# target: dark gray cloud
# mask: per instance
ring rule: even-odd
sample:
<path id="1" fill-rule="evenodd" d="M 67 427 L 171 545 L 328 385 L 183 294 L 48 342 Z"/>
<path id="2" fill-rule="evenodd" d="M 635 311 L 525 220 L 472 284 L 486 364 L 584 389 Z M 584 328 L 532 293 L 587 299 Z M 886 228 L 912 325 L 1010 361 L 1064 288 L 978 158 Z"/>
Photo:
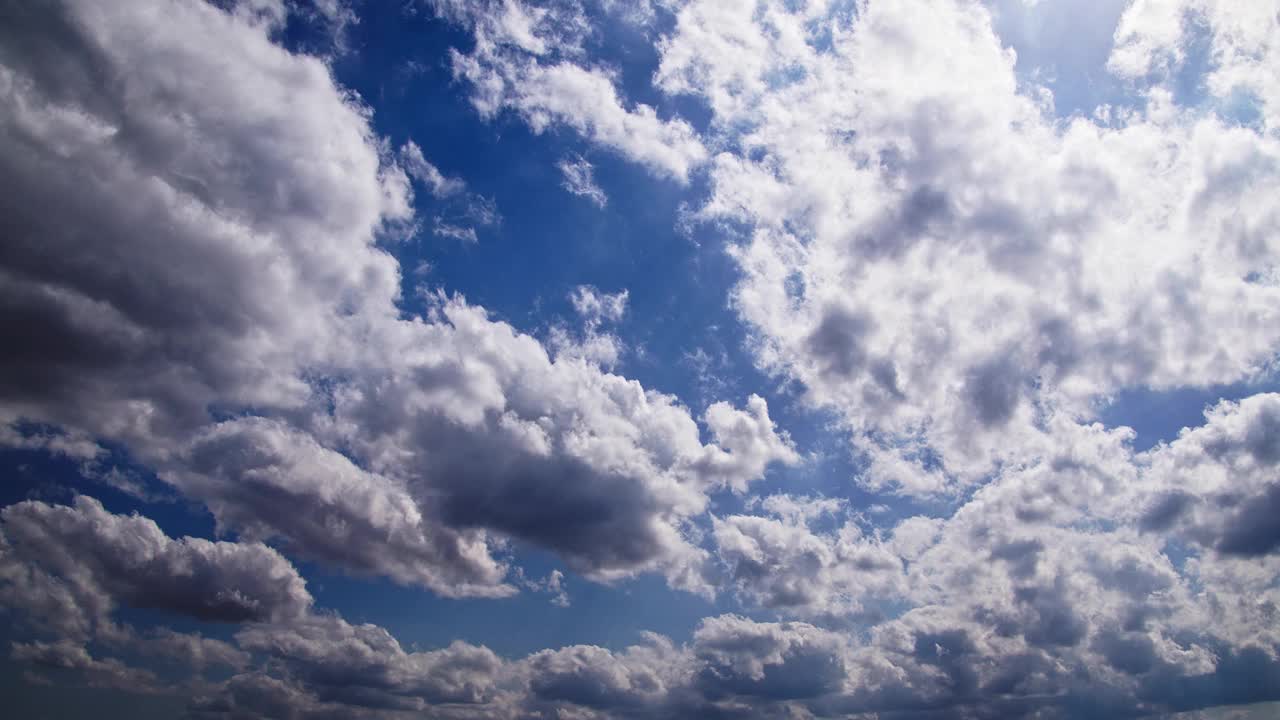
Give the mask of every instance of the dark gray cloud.
<path id="1" fill-rule="evenodd" d="M 501 581 L 507 569 L 490 556 L 482 531 L 454 531 L 436 518 L 426 515 L 401 482 L 361 469 L 340 453 L 321 446 L 313 437 L 277 420 L 246 418 L 210 426 L 196 435 L 164 478 L 208 507 L 224 531 L 234 531 L 247 539 L 278 540 L 298 555 L 354 571 L 387 576 L 401 583 L 421 585 L 446 596 L 500 596 L 515 591 Z M 280 513 L 280 508 L 308 508 L 306 512 Z"/>
<path id="2" fill-rule="evenodd" d="M 1020 398 L 1023 375 L 1009 358 L 1001 357 L 987 362 L 972 370 L 966 381 L 966 393 L 978 419 L 982 424 L 989 427 L 1004 425 L 1013 415 Z"/>
<path id="3" fill-rule="evenodd" d="M 94 657 L 81 645 L 69 640 L 60 640 L 53 642 L 38 641 L 27 643 L 14 643 L 10 656 L 13 660 L 29 664 L 39 671 L 69 671 L 78 673 L 89 687 L 114 689 L 137 693 L 159 693 L 163 687 L 156 675 L 151 671 L 130 666 L 114 658 L 100 659 Z"/>
<path id="4" fill-rule="evenodd" d="M 249 651 L 264 654 L 286 664 L 292 675 L 321 700 L 363 707 L 421 710 L 431 704 L 482 704 L 494 698 L 498 676 L 504 662 L 488 649 L 457 642 L 447 648 L 425 652 L 406 652 L 386 630 L 374 625 L 352 625 L 334 616 L 315 616 L 303 620 L 279 625 L 255 625 L 242 630 L 235 636 L 239 645 Z"/>
<path id="5" fill-rule="evenodd" d="M 848 377 L 861 370 L 866 361 L 865 336 L 872 327 L 868 318 L 850 312 L 842 308 L 836 307 L 827 311 L 806 341 L 807 348 L 826 373 Z"/>
<path id="6" fill-rule="evenodd" d="M 119 604 L 166 611 L 208 621 L 231 622 L 262 621 L 300 617 L 309 611 L 312 600 L 304 582 L 290 563 L 276 551 L 257 543 L 213 542 L 198 538 L 171 539 L 146 517 L 111 514 L 95 499 L 80 495 L 70 507 L 27 500 L 0 510 L 3 582 L 0 587 L 7 605 L 15 606 L 32 615 L 33 619 L 65 632 L 83 635 L 104 622 Z"/>

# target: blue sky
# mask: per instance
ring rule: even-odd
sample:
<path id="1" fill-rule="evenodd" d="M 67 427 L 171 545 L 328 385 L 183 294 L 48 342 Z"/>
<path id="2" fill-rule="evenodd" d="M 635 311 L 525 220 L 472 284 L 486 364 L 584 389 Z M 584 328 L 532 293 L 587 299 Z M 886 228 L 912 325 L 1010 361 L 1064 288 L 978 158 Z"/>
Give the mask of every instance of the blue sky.
<path id="1" fill-rule="evenodd" d="M 0 169 L 15 181 L 1 203 L 0 297 L 11 347 L 0 352 L 0 643 L 0 685 L 23 717 L 358 718 L 996 717 L 1265 716 L 1280 684 L 1280 482 L 1280 397 L 1273 367 L 1280 342 L 1280 208 L 1272 198 L 1280 163 L 1280 6 L 1231 0 L 738 2 L 142 0 L 111 5 L 67 0 L 0 11 Z"/>

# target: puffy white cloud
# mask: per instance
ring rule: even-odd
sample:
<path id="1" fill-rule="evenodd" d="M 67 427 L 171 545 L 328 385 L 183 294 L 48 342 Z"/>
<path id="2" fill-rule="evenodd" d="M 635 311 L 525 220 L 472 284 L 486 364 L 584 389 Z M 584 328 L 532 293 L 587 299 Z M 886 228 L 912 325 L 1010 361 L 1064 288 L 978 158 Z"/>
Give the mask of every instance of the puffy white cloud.
<path id="1" fill-rule="evenodd" d="M 694 633 L 693 651 L 701 665 L 696 681 L 711 698 L 731 694 L 760 698 L 765 701 L 813 698 L 840 690 L 846 679 L 844 656 L 845 642 L 839 635 L 802 623 L 758 623 L 733 614 L 705 619 Z"/>
<path id="2" fill-rule="evenodd" d="M 432 194 L 458 196 L 459 186 L 432 168 L 412 143 L 396 158 L 369 127 L 369 111 L 338 85 L 318 58 L 290 53 L 274 42 L 284 6 L 239 4 L 229 10 L 194 0 L 176 0 L 156 6 L 65 1 L 16 12 L 0 36 L 0 168 L 21 181 L 0 203 L 8 227 L 0 271 L 0 302 L 12 342 L 0 351 L 0 393 L 7 421 L 66 427 L 67 437 L 111 440 L 209 507 L 225 529 L 280 542 L 292 553 L 454 596 L 508 594 L 493 548 L 513 537 L 559 552 L 572 566 L 602 580 L 658 569 L 685 585 L 704 555 L 686 540 L 686 525 L 722 487 L 740 490 L 772 461 L 791 457 L 760 401 L 740 418 L 727 406 L 713 405 L 706 422 L 718 444 L 702 444 L 700 427 L 679 402 L 574 357 L 552 359 L 538 342 L 459 300 L 430 300 L 429 319 L 402 316 L 399 265 L 377 242 L 413 220 L 410 174 Z M 540 14 L 535 34 L 524 33 L 519 7 L 510 3 L 500 27 L 482 26 L 536 54 L 553 18 Z M 631 142 L 635 117 L 626 112 L 620 126 L 591 120 L 611 141 Z M 614 318 L 626 303 L 619 297 L 599 296 L 601 312 Z M 654 142 L 680 153 L 665 134 L 676 125 L 657 123 Z M 7 443 L 32 444 L 42 437 L 10 429 Z"/>
<path id="3" fill-rule="evenodd" d="M 655 709 L 665 705 L 672 690 L 688 682 L 688 659 L 665 638 L 650 634 L 647 644 L 630 647 L 620 652 L 613 652 L 601 647 L 580 645 L 534 653 L 523 661 L 528 680 L 529 690 L 536 702 L 575 705 L 603 711 L 623 712 L 643 708 Z"/>
<path id="4" fill-rule="evenodd" d="M 1230 0 L 1180 0 L 1173 2 L 1137 0 L 1126 8 L 1115 33 L 1115 47 L 1108 66 L 1123 77 L 1140 80 L 1153 77 L 1161 81 L 1173 81 L 1177 73 L 1193 61 L 1194 45 L 1200 37 L 1207 36 L 1207 56 L 1204 60 L 1204 88 L 1221 109 L 1231 114 L 1257 115 L 1264 127 L 1274 131 L 1280 121 L 1280 79 L 1273 67 L 1274 53 L 1280 52 L 1280 5 L 1272 0 L 1253 2 L 1234 2 Z"/>
<path id="5" fill-rule="evenodd" d="M 650 105 L 628 103 L 619 96 L 612 70 L 582 64 L 584 38 L 590 31 L 583 8 L 572 2 L 536 7 L 513 1 L 468 3 L 451 0 L 432 0 L 429 4 L 442 16 L 466 27 L 474 34 L 475 46 L 469 53 L 452 52 L 454 74 L 472 85 L 472 103 L 481 115 L 489 118 L 506 109 L 517 111 L 537 134 L 560 124 L 580 133 L 588 141 L 613 150 L 663 176 L 685 183 L 692 169 L 706 160 L 707 152 L 691 125 L 678 118 L 662 119 Z"/>
<path id="6" fill-rule="evenodd" d="M 732 247 L 743 273 L 734 304 L 751 327 L 757 364 L 780 377 L 798 380 L 812 404 L 837 411 L 870 465 L 863 477 L 869 487 L 918 494 L 951 494 L 1005 462 L 1023 462 L 1054 442 L 1043 433 L 1047 417 L 1087 418 L 1113 391 L 1132 386 L 1168 387 L 1236 381 L 1264 369 L 1278 344 L 1274 320 L 1280 301 L 1272 275 L 1278 217 L 1267 189 L 1275 182 L 1280 150 L 1273 136 L 1177 106 L 1160 87 L 1149 92 L 1145 108 L 1112 114 L 1110 123 L 1050 118 L 1042 91 L 1019 85 L 1012 56 L 992 30 L 987 10 L 974 2 L 868 2 L 851 15 L 822 3 L 739 5 L 697 1 L 681 9 L 675 30 L 661 42 L 660 88 L 704 98 L 718 127 L 734 139 L 712 162 L 713 193 L 699 212 L 704 219 L 746 224 L 748 235 Z"/>
<path id="7" fill-rule="evenodd" d="M 713 533 L 718 558 L 728 573 L 728 582 L 746 604 L 774 609 L 797 615 L 821 618 L 839 623 L 842 617 L 857 616 L 875 619 L 877 611 L 866 603 L 871 600 L 898 597 L 905 592 L 905 558 L 893 541 L 865 536 L 855 523 L 845 523 L 828 532 L 814 531 L 809 525 L 809 518 L 771 509 L 778 517 L 736 515 L 714 520 Z"/>
<path id="8" fill-rule="evenodd" d="M 99 439 L 120 443 L 248 543 L 169 538 L 145 518 L 113 515 L 88 498 L 68 508 L 28 501 L 3 510 L 0 600 L 59 638 L 17 644 L 16 659 L 79 671 L 91 683 L 147 689 L 152 678 L 99 651 L 187 657 L 195 670 L 230 667 L 240 674 L 202 689 L 191 713 L 206 717 L 837 716 L 854 713 L 1076 717 L 1152 713 L 1271 698 L 1280 676 L 1276 462 L 1280 399 L 1267 395 L 1215 406 L 1203 426 L 1144 454 L 1131 451 L 1132 431 L 1087 424 L 1099 403 L 1121 387 L 1199 385 L 1243 379 L 1268 365 L 1278 344 L 1274 186 L 1280 159 L 1266 70 L 1274 23 L 1224 3 L 1170 3 L 1161 25 L 1140 19 L 1159 6 L 1136 2 L 1122 23 L 1111 67 L 1143 87 L 1139 106 L 1057 121 L 1043 90 L 1022 84 L 982 5 L 944 0 L 856 3 L 687 3 L 659 47 L 658 88 L 707 100 L 714 140 L 621 97 L 613 74 L 588 60 L 590 30 L 578 5 L 436 2 L 436 11 L 473 31 L 476 48 L 453 59 L 482 115 L 512 109 L 538 130 L 563 125 L 660 173 L 685 180 L 716 146 L 702 219 L 748 230 L 732 248 L 743 274 L 733 296 L 760 368 L 798 384 L 810 404 L 834 411 L 865 461 L 864 488 L 924 496 L 931 512 L 879 530 L 841 503 L 777 495 L 711 521 L 707 548 L 698 527 L 716 492 L 745 493 L 772 463 L 802 460 L 761 397 L 709 405 L 700 421 L 677 399 L 610 372 L 604 354 L 556 352 L 459 298 L 432 296 L 422 318 L 403 312 L 398 264 L 376 244 L 384 229 L 411 221 L 411 178 L 441 201 L 464 192 L 411 145 L 394 157 L 323 64 L 273 44 L 287 11 L 282 3 L 65 3 L 13 11 L 0 33 L 0 169 L 17 180 L 0 204 L 8 231 L 0 259 L 0 300 L 13 342 L 0 351 L 1 442 L 93 459 Z M 685 645 L 654 636 L 623 651 L 580 645 L 508 660 L 463 641 L 438 650 L 407 650 L 383 628 L 316 612 L 299 574 L 266 540 L 297 556 L 459 597 L 511 593 L 501 549 L 511 538 L 552 551 L 585 577 L 606 582 L 650 570 L 707 595 L 723 589 L 779 623 L 727 615 L 704 620 Z M 1218 101 L 1244 87 L 1262 108 L 1262 124 L 1237 124 L 1229 108 L 1182 108 L 1158 65 L 1181 66 L 1187 7 L 1205 16 L 1214 52 L 1207 86 Z M 125 605 L 246 624 L 231 643 L 194 634 L 137 632 L 112 618 Z M 581 287 L 572 299 L 589 332 L 623 316 L 627 298 Z M 467 235 L 465 226 L 440 215 L 439 232 Z M 557 593 L 564 576 L 555 571 L 536 586 Z"/>
<path id="9" fill-rule="evenodd" d="M 484 528 L 554 550 L 579 571 L 600 579 L 618 578 L 645 569 L 662 569 L 678 584 L 702 556 L 685 538 L 685 521 L 704 512 L 710 492 L 727 488 L 739 490 L 763 473 L 769 462 L 793 460 L 794 452 L 774 426 L 763 399 L 751 398 L 745 411 L 723 404 L 712 405 L 705 418 L 713 442 L 703 445 L 697 423 L 675 399 L 571 357 L 552 359 L 537 341 L 487 317 L 485 311 L 454 300 L 441 302 L 429 321 L 400 322 L 378 341 L 382 368 L 334 388 L 331 411 L 317 432 L 337 439 L 376 472 L 405 481 L 412 495 L 453 528 Z"/>
<path id="10" fill-rule="evenodd" d="M 861 712 L 902 712 L 927 708 L 943 714 L 973 707 L 991 715 L 1072 717 L 1159 712 L 1269 699 L 1260 688 L 1279 670 L 1280 641 L 1273 629 L 1277 606 L 1274 581 L 1280 571 L 1269 520 L 1262 520 L 1273 473 L 1269 454 L 1276 397 L 1262 395 L 1210 408 L 1205 426 L 1185 431 L 1175 442 L 1138 454 L 1129 447 L 1132 431 L 1058 421 L 1051 431 L 1058 443 L 1035 462 L 1002 470 L 945 518 L 907 518 L 889 532 L 865 533 L 858 515 L 843 517 L 836 502 L 780 496 L 757 504 L 768 516 L 736 515 L 714 521 L 715 550 L 739 599 L 749 606 L 806 618 L 830 628 L 866 628 L 844 639 L 842 689 L 808 704 L 821 717 Z M 1258 521 L 1235 517 L 1247 509 Z"/>

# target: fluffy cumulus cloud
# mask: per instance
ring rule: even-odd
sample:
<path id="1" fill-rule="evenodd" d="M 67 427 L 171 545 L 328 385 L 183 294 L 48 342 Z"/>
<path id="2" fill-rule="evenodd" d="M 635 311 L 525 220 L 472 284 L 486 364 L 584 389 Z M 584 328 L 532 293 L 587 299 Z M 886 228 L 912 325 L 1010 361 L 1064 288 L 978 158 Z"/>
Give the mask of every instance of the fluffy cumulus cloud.
<path id="1" fill-rule="evenodd" d="M 335 81 L 335 63 L 285 48 L 291 22 L 321 20 L 344 54 L 360 7 L 343 3 L 59 0 L 0 9 L 0 207 L 0 446 L 69 461 L 147 499 L 109 464 L 123 455 L 213 519 L 217 539 L 186 537 L 82 495 L 63 505 L 31 498 L 0 509 L 0 604 L 16 633 L 8 654 L 38 681 L 70 677 L 95 687 L 184 695 L 195 718 L 1132 717 L 1280 699 L 1280 396 L 1264 393 L 1210 405 L 1199 425 L 1141 451 L 1130 428 L 1101 425 L 1098 411 L 1122 390 L 1226 386 L 1269 373 L 1280 344 L 1279 65 L 1275 2 L 1133 0 L 1120 17 L 1104 68 L 1128 99 L 1068 117 L 996 33 L 988 6 L 969 0 L 549 2 L 434 0 L 404 9 L 429 12 L 465 41 L 442 60 L 478 124 L 505 113 L 544 134 L 565 129 L 548 175 L 601 208 L 608 203 L 584 154 L 608 151 L 647 169 L 683 198 L 680 225 L 722 241 L 734 265 L 729 318 L 742 321 L 747 358 L 770 382 L 700 408 L 613 370 L 634 346 L 618 336 L 640 313 L 623 286 L 578 285 L 567 298 L 580 326 L 551 325 L 546 343 L 444 287 L 404 298 L 398 245 L 424 227 L 463 240 L 499 223 L 495 205 L 437 166 L 415 142 L 380 137 L 364 100 Z M 716 604 L 684 639 L 645 632 L 634 646 L 569 645 L 502 655 L 465 639 L 426 650 L 316 603 L 293 560 L 476 604 L 535 589 L 568 606 L 567 580 L 612 584 L 649 572 Z M 826 467 L 775 418 L 822 418 L 855 468 L 836 482 L 786 486 Z M 532 581 L 518 560 L 525 549 L 545 552 L 559 567 Z M 635 62 L 649 62 L 645 103 L 631 98 Z M 616 39 L 644 46 L 624 62 L 600 52 Z"/>
<path id="2" fill-rule="evenodd" d="M 462 192 L 409 144 L 397 159 L 369 129 L 367 107 L 337 86 L 321 60 L 284 51 L 272 38 L 282 19 L 241 4 L 232 12 L 193 0 L 157 5 L 64 2 L 12 11 L 3 46 L 5 169 L 28 180 L 5 198 L 4 298 L 13 338 L 3 360 L 6 419 L 60 426 L 121 443 L 169 482 L 207 504 L 224 530 L 280 541 L 300 555 L 453 595 L 503 595 L 511 590 L 490 551 L 510 537 L 559 551 L 573 567 L 605 579 L 655 567 L 686 576 L 699 554 L 685 539 L 685 519 L 700 512 L 716 487 L 741 488 L 771 460 L 791 457 L 762 408 L 752 409 L 758 438 L 746 441 L 737 425 L 724 446 L 701 443 L 702 430 L 678 401 L 573 358 L 553 361 L 538 342 L 459 299 L 439 300 L 426 318 L 400 316 L 398 264 L 377 242 L 412 217 L 410 174 L 434 196 Z M 216 416 L 245 411 L 270 416 L 214 423 Z M 718 437 L 726 409 L 715 406 L 708 420 Z M 282 501 L 306 510 L 286 515 L 273 510 Z"/>
<path id="3" fill-rule="evenodd" d="M 299 555 L 357 571 L 382 575 L 403 583 L 421 585 L 448 596 L 508 594 L 512 589 L 501 581 L 506 569 L 489 554 L 483 530 L 453 530 L 425 514 L 404 484 L 358 467 L 342 454 L 319 445 L 313 437 L 276 420 L 245 418 L 207 426 L 182 449 L 179 462 L 162 476 L 188 496 L 204 502 L 223 531 L 234 531 L 244 538 L 279 541 Z M 280 513 L 281 507 L 306 507 L 307 513 Z"/>
<path id="4" fill-rule="evenodd" d="M 5 174 L 25 179 L 6 195 L 3 294 L 9 342 L 3 360 L 4 404 L 30 420 L 71 425 L 139 442 L 203 424 L 211 403 L 298 407 L 309 393 L 297 372 L 333 362 L 351 349 L 346 326 L 355 317 L 387 314 L 398 288 L 396 264 L 372 244 L 372 234 L 384 220 L 408 214 L 401 173 L 383 171 L 363 110 L 337 89 L 322 61 L 289 54 L 269 40 L 266 20 L 196 2 L 98 4 L 61 2 L 9 10 L 0 54 Z M 153 32 L 158 21 L 171 31 Z"/>
<path id="5" fill-rule="evenodd" d="M 3 593 L 7 604 L 29 611 L 35 620 L 66 633 L 86 636 L 101 628 L 119 603 L 179 613 L 203 620 L 229 622 L 262 621 L 302 616 L 310 608 L 311 596 L 293 566 L 279 553 L 263 545 L 210 541 L 198 538 L 171 539 L 152 520 L 139 516 L 109 514 L 98 501 L 81 495 L 71 507 L 28 501 L 6 507 L 0 514 L 3 525 Z"/>
<path id="6" fill-rule="evenodd" d="M 1098 118 L 1054 118 L 1048 90 L 1019 83 L 1014 53 L 1002 46 L 983 5 L 950 0 L 857 3 L 856 10 L 817 3 L 748 5 L 694 2 L 679 10 L 674 31 L 662 41 L 657 83 L 668 92 L 701 97 L 713 113 L 713 124 L 733 140 L 711 163 L 712 193 L 699 212 L 709 222 L 745 228 L 732 248 L 744 275 L 734 294 L 738 312 L 753 330 L 758 365 L 798 384 L 812 403 L 839 414 L 870 469 L 863 480 L 872 488 L 945 495 L 981 478 L 1003 462 L 1022 462 L 1056 441 L 1044 434 L 1049 417 L 1088 418 L 1109 394 L 1132 385 L 1160 388 L 1230 382 L 1251 377 L 1267 366 L 1277 344 L 1276 209 L 1271 197 L 1280 149 L 1273 134 L 1174 100 L 1170 79 L 1141 82 L 1132 106 L 1103 108 Z M 1242 21 L 1234 3 L 1211 3 L 1214 18 Z M 1222 42 L 1242 42 L 1256 53 L 1266 48 L 1223 28 Z"/>
<path id="7" fill-rule="evenodd" d="M 1144 506 L 1139 523 L 1151 531 L 1179 530 L 1192 541 L 1230 555 L 1246 557 L 1264 556 L 1280 551 L 1280 525 L 1276 511 L 1280 500 L 1280 480 L 1275 472 L 1280 462 L 1280 396 L 1262 393 L 1237 403 L 1225 401 L 1206 411 L 1206 425 L 1185 431 L 1169 447 L 1154 452 L 1149 471 L 1154 481 L 1148 491 L 1157 495 Z"/>
<path id="8" fill-rule="evenodd" d="M 1270 64 L 1273 54 L 1280 49 L 1280 11 L 1273 2 L 1240 3 L 1203 0 L 1181 0 L 1173 2 L 1138 0 L 1127 7 L 1115 34 L 1115 49 L 1108 66 L 1122 77 L 1137 79 L 1150 77 L 1167 78 L 1198 62 L 1205 63 L 1204 91 L 1219 108 L 1245 121 L 1259 120 L 1266 129 L 1275 130 L 1280 119 L 1280 81 Z M 1199 43 L 1205 44 L 1203 61 L 1196 57 Z"/>

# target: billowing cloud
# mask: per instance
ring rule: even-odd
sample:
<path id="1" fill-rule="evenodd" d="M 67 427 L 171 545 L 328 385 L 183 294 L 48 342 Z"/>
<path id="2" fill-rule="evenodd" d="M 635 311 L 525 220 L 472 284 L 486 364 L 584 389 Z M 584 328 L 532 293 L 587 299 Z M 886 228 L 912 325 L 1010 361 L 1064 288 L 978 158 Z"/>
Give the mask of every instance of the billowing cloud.
<path id="1" fill-rule="evenodd" d="M 314 438 L 279 421 L 260 418 L 244 418 L 206 427 L 181 451 L 179 463 L 162 476 L 188 496 L 204 502 L 224 531 L 234 531 L 244 538 L 281 541 L 296 554 L 352 570 L 385 576 L 402 583 L 420 585 L 446 596 L 482 595 L 500 596 L 514 591 L 502 582 L 506 569 L 490 555 L 483 531 L 455 531 L 441 525 L 439 519 L 425 514 L 403 483 L 359 468 L 346 457 L 317 443 Z M 280 513 L 281 507 L 307 507 L 307 513 Z"/>
<path id="2" fill-rule="evenodd" d="M 486 528 L 557 551 L 578 571 L 606 580 L 646 568 L 663 568 L 673 578 L 684 576 L 701 555 L 684 537 L 684 520 L 702 513 L 712 490 L 743 489 L 773 461 L 792 461 L 796 455 L 769 417 L 765 401 L 753 397 L 744 411 L 719 402 L 708 409 L 705 420 L 713 443 L 703 444 L 697 423 L 675 399 L 571 357 L 552 359 L 537 341 L 489 318 L 482 310 L 455 300 L 442 302 L 428 322 L 399 323 L 380 345 L 395 364 L 337 388 L 324 432 L 339 438 L 375 471 L 404 480 L 415 498 L 431 498 L 434 511 L 451 528 Z"/>
<path id="3" fill-rule="evenodd" d="M 384 170 L 363 109 L 338 89 L 321 60 L 288 53 L 269 39 L 270 26 L 246 13 L 231 14 L 204 2 L 169 2 L 149 10 L 139 3 L 103 5 L 71 0 L 11 11 L 0 41 L 1 165 L 7 177 L 22 178 L 0 207 L 6 221 L 0 291 L 9 342 L 0 359 L 4 405 L 28 420 L 79 427 L 99 435 L 135 442 L 140 451 L 206 423 L 211 404 L 296 409 L 311 393 L 299 375 L 350 354 L 354 318 L 391 314 L 399 286 L 396 262 L 371 242 L 380 223 L 409 215 L 402 173 Z"/>
<path id="4" fill-rule="evenodd" d="M 714 405 L 706 417 L 713 444 L 681 403 L 574 357 L 552 359 L 538 342 L 459 299 L 431 299 L 427 317 L 402 317 L 399 266 L 377 241 L 413 219 L 410 175 L 431 195 L 463 193 L 410 143 L 396 158 L 370 130 L 368 109 L 335 83 L 325 63 L 275 44 L 284 10 L 238 4 L 230 11 L 195 0 L 167 3 L 158 8 L 68 1 L 15 12 L 0 44 L 2 164 L 8 176 L 26 179 L 2 203 L 7 226 L 0 294 L 14 338 L 0 358 L 6 421 L 66 427 L 70 435 L 114 441 L 213 512 L 224 530 L 280 541 L 293 554 L 453 595 L 506 595 L 505 567 L 491 552 L 511 537 L 553 550 L 575 568 L 601 580 L 657 569 L 686 586 L 701 555 L 686 539 L 686 524 L 719 488 L 742 489 L 772 461 L 792 457 L 759 401 L 743 423 L 728 406 Z M 31 444 L 41 436 L 12 431 L 14 444 Z"/>
<path id="5" fill-rule="evenodd" d="M 1250 397 L 1238 403 L 1225 401 L 1206 411 L 1206 425 L 1183 432 L 1175 441 L 1152 452 L 1147 485 L 1148 501 L 1142 506 L 1141 527 L 1154 531 L 1179 529 L 1193 541 L 1227 555 L 1250 557 L 1280 553 L 1280 480 L 1276 472 L 1280 462 L 1280 395 L 1266 394 Z"/>
<path id="6" fill-rule="evenodd" d="M 445 649 L 425 652 L 405 652 L 385 629 L 372 625 L 351 625 L 337 617 L 318 616 L 281 626 L 257 625 L 242 630 L 235 636 L 240 646 L 252 652 L 259 652 L 287 663 L 293 674 L 315 690 L 321 700 L 332 700 L 351 704 L 411 710 L 424 708 L 428 704 L 478 704 L 492 699 L 496 677 L 504 664 L 488 649 L 457 642 Z"/>
<path id="7" fill-rule="evenodd" d="M 69 640 L 61 640 L 54 642 L 37 641 L 29 643 L 14 643 L 10 656 L 13 660 L 30 664 L 38 668 L 81 673 L 88 687 L 118 689 L 133 692 L 157 692 L 159 688 L 157 677 L 150 671 L 131 667 L 114 658 L 102 659 L 94 658 L 84 647 Z"/>
<path id="8" fill-rule="evenodd" d="M 679 9 L 675 29 L 662 40 L 657 84 L 670 93 L 698 97 L 713 111 L 713 125 L 734 139 L 711 163 L 712 193 L 699 212 L 702 219 L 746 230 L 732 248 L 743 274 L 734 305 L 752 330 L 758 366 L 801 385 L 812 405 L 837 412 L 869 467 L 863 481 L 872 489 L 927 495 L 952 494 L 1003 464 L 1037 457 L 1056 441 L 1043 433 L 1047 417 L 1090 418 L 1104 399 L 1126 386 L 1164 388 L 1246 380 L 1266 367 L 1280 341 L 1274 321 L 1280 305 L 1273 273 L 1279 217 L 1271 198 L 1280 152 L 1274 136 L 1224 115 L 1179 105 L 1161 81 L 1144 84 L 1134 107 L 1105 109 L 1105 117 L 1056 120 L 1047 90 L 1018 81 L 1013 53 L 1001 45 L 984 6 L 949 0 L 859 3 L 856 12 L 825 4 L 692 2 Z M 1274 24 L 1274 7 L 1245 33 L 1231 30 L 1248 18 L 1231 3 L 1203 4 L 1228 58 L 1259 57 L 1269 46 L 1255 35 Z"/>
<path id="9" fill-rule="evenodd" d="M 299 617 L 308 611 L 312 601 L 304 582 L 290 563 L 277 552 L 259 543 L 213 542 L 198 538 L 171 539 L 146 517 L 111 514 L 95 499 L 80 495 L 72 506 L 52 505 L 36 501 L 19 502 L 0 511 L 4 544 L 0 564 L 5 604 L 27 611 L 36 622 L 49 625 L 67 635 L 88 636 L 120 604 L 167 611 L 203 620 L 229 622 L 261 621 Z"/>

